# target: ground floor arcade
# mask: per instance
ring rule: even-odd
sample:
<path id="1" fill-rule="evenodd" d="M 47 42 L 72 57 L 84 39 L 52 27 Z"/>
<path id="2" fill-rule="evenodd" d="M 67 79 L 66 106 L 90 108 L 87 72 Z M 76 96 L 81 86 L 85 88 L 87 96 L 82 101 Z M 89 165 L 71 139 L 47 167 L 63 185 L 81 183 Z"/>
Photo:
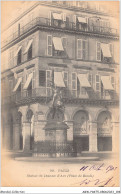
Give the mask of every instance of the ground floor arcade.
<path id="1" fill-rule="evenodd" d="M 55 126 L 51 126 L 51 130 L 45 129 L 48 121 L 51 120 L 52 113 L 48 106 L 37 104 L 33 104 L 29 106 L 22 106 L 18 108 L 14 108 L 12 111 L 6 110 L 6 118 L 4 113 L 2 119 L 2 144 L 5 149 L 12 150 L 21 150 L 24 152 L 31 152 L 35 155 L 43 155 L 48 156 L 48 152 L 50 153 L 56 152 L 56 155 L 69 155 L 70 153 L 95 152 L 117 152 L 118 146 L 119 128 L 118 113 L 116 108 L 111 109 L 107 109 L 102 107 L 81 107 L 69 106 L 65 107 L 65 113 L 59 112 L 56 116 L 58 122 L 64 121 L 64 123 L 68 126 L 66 130 L 63 126 L 59 130 L 59 126 L 55 131 Z"/>

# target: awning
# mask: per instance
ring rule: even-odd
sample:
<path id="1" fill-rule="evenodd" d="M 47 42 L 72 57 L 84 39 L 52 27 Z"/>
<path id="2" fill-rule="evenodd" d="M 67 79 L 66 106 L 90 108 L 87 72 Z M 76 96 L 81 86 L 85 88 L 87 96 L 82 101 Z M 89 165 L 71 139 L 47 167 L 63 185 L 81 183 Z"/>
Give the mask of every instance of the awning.
<path id="1" fill-rule="evenodd" d="M 81 87 L 91 87 L 91 86 L 87 78 L 86 74 L 78 74 L 78 77 Z"/>
<path id="2" fill-rule="evenodd" d="M 17 56 L 22 47 L 23 46 L 19 46 L 19 47 L 16 52 L 15 54 L 15 58 Z"/>
<path id="3" fill-rule="evenodd" d="M 61 38 L 57 37 L 53 37 L 53 42 L 55 50 L 62 51 L 64 51 L 64 48 L 63 47 Z"/>
<path id="4" fill-rule="evenodd" d="M 86 25 L 87 21 L 87 18 L 82 17 L 78 17 L 78 21 L 81 23 L 85 23 Z"/>
<path id="5" fill-rule="evenodd" d="M 114 89 L 111 83 L 110 78 L 109 76 L 101 76 L 101 80 L 104 88 L 106 90 L 114 90 Z"/>
<path id="6" fill-rule="evenodd" d="M 20 85 L 22 81 L 22 77 L 20 77 L 17 82 L 13 90 L 13 92 L 17 91 L 17 90 Z"/>
<path id="7" fill-rule="evenodd" d="M 24 86 L 23 89 L 27 89 L 32 79 L 33 75 L 33 73 L 30 73 Z"/>
<path id="8" fill-rule="evenodd" d="M 107 58 L 112 57 L 111 54 L 109 47 L 109 44 L 103 44 L 102 42 L 101 47 L 103 55 L 103 57 L 109 57 Z"/>
<path id="9" fill-rule="evenodd" d="M 33 39 L 32 39 L 29 41 L 24 53 L 25 55 L 27 53 L 31 45 L 32 45 Z"/>
<path id="10" fill-rule="evenodd" d="M 62 20 L 61 14 L 55 13 L 53 13 L 53 18 L 57 20 Z"/>
<path id="11" fill-rule="evenodd" d="M 64 80 L 63 79 L 62 72 L 54 72 L 54 84 L 58 87 L 65 87 Z"/>

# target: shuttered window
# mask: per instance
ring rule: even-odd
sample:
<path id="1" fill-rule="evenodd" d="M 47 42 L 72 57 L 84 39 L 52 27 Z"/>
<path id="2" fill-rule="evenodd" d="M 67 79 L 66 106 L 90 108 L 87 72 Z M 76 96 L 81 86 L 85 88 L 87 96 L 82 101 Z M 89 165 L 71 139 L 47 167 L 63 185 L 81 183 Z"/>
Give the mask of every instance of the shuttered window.
<path id="1" fill-rule="evenodd" d="M 45 87 L 46 85 L 46 71 L 41 71 L 43 70 L 39 71 L 39 86 L 41 86 Z"/>
<path id="2" fill-rule="evenodd" d="M 95 88 L 96 92 L 100 92 L 100 76 L 98 75 L 96 75 L 95 86 Z"/>
<path id="3" fill-rule="evenodd" d="M 48 56 L 52 56 L 52 37 L 53 36 L 49 35 L 47 37 L 47 54 Z"/>
<path id="4" fill-rule="evenodd" d="M 68 72 L 64 71 L 63 73 L 63 77 L 66 88 L 68 85 Z"/>
<path id="5" fill-rule="evenodd" d="M 76 97 L 77 95 L 77 77 L 76 73 L 72 73 L 72 93 L 73 97 Z"/>
<path id="6" fill-rule="evenodd" d="M 101 43 L 99 42 L 95 43 L 97 44 L 96 47 L 96 59 L 97 61 L 101 61 Z"/>
<path id="7" fill-rule="evenodd" d="M 77 59 L 81 59 L 86 60 L 88 59 L 88 44 L 87 40 L 78 39 L 77 42 Z"/>

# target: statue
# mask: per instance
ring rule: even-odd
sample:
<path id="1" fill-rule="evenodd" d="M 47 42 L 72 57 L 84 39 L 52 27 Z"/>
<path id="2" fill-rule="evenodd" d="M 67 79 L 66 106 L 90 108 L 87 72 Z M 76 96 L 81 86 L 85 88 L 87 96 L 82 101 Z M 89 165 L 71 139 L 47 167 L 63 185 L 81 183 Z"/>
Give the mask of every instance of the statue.
<path id="1" fill-rule="evenodd" d="M 58 115 L 60 111 L 64 112 L 64 108 L 65 108 L 63 103 L 62 100 L 62 93 L 59 89 L 55 88 L 54 87 L 54 91 L 52 103 L 53 114 L 52 118 L 54 119 L 55 118 L 55 114 L 58 114 L 56 115 L 60 116 Z"/>

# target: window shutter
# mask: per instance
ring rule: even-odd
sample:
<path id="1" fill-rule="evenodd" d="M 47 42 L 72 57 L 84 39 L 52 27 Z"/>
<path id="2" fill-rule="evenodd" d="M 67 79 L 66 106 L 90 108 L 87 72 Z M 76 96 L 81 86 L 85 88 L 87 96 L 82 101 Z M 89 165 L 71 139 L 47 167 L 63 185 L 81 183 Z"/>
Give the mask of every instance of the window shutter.
<path id="1" fill-rule="evenodd" d="M 96 92 L 100 92 L 100 76 L 98 75 L 96 75 L 95 86 L 95 88 Z"/>
<path id="2" fill-rule="evenodd" d="M 87 40 L 83 40 L 82 43 L 82 58 L 87 60 L 88 58 L 88 44 Z"/>
<path id="3" fill-rule="evenodd" d="M 68 72 L 64 71 L 63 73 L 63 77 L 66 88 L 68 85 Z"/>
<path id="4" fill-rule="evenodd" d="M 82 59 L 82 40 L 81 39 L 77 39 L 77 59 Z"/>
<path id="5" fill-rule="evenodd" d="M 75 72 L 73 73 L 72 74 L 72 85 L 71 83 L 72 87 L 72 94 L 75 98 L 77 95 L 77 76 Z"/>
<path id="6" fill-rule="evenodd" d="M 47 37 L 47 54 L 48 56 L 52 56 L 52 37 L 53 36 L 49 35 Z"/>
<path id="7" fill-rule="evenodd" d="M 102 43 L 98 42 L 96 44 L 96 59 L 97 61 L 101 61 L 101 44 Z"/>
<path id="8" fill-rule="evenodd" d="M 51 96 L 51 92 L 52 82 L 52 71 L 50 70 L 46 70 L 46 94 L 47 96 Z"/>

